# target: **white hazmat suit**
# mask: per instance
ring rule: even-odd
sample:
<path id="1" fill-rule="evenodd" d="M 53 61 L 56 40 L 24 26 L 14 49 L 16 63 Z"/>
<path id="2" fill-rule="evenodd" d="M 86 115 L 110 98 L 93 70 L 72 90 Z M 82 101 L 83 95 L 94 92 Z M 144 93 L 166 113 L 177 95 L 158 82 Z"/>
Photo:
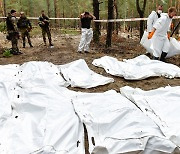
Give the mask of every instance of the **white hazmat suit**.
<path id="1" fill-rule="evenodd" d="M 167 13 L 163 13 L 163 14 L 156 22 L 153 26 L 156 30 L 153 37 L 152 38 L 152 43 L 151 47 L 153 50 L 153 56 L 158 57 L 160 57 L 162 52 L 163 52 L 167 53 L 169 49 L 170 45 L 169 40 L 167 36 L 167 33 L 170 29 L 170 27 L 172 20 Z"/>
<path id="2" fill-rule="evenodd" d="M 148 18 L 147 23 L 147 32 L 151 32 L 153 28 L 153 26 L 158 19 L 159 18 L 157 12 L 153 11 L 152 11 Z"/>

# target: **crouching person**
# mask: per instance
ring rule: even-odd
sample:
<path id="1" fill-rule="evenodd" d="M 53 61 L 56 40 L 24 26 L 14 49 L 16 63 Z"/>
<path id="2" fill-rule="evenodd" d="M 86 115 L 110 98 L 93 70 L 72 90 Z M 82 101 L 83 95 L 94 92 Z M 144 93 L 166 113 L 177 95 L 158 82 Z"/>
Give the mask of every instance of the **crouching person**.
<path id="1" fill-rule="evenodd" d="M 168 13 L 162 15 L 156 22 L 153 26 L 152 32 L 148 34 L 148 39 L 151 39 L 152 37 L 153 52 L 153 58 L 154 60 L 158 60 L 159 59 L 159 55 L 161 55 L 159 60 L 165 62 L 165 58 L 168 52 L 170 45 L 169 38 L 170 40 L 170 28 L 172 20 L 172 19 L 176 14 L 176 8 L 174 7 L 172 7 L 168 9 Z"/>
<path id="2" fill-rule="evenodd" d="M 23 43 L 23 48 L 25 48 L 26 44 L 26 40 L 25 40 L 27 36 L 28 42 L 30 47 L 33 47 L 30 39 L 30 36 L 29 32 L 31 31 L 32 27 L 32 26 L 29 19 L 25 16 L 24 12 L 21 12 L 20 14 L 20 18 L 18 20 L 17 25 L 22 37 Z"/>
<path id="3" fill-rule="evenodd" d="M 17 26 L 17 25 L 16 11 L 15 10 L 11 10 L 6 20 L 6 24 L 8 33 L 8 39 L 11 40 L 12 45 L 11 52 L 12 54 L 16 55 L 23 54 L 19 51 L 18 44 L 19 34 Z"/>

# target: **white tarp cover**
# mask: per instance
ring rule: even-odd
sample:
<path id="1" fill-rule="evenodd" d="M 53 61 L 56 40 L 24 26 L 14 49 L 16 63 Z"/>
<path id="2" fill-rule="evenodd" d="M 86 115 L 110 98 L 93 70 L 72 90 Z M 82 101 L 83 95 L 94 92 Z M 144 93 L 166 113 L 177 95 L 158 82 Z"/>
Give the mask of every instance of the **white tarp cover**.
<path id="1" fill-rule="evenodd" d="M 58 68 L 49 63 L 37 62 L 30 62 L 21 66 L 17 65 L 10 65 L 0 66 L 0 140 L 0 154 L 41 154 L 39 153 L 47 154 L 63 154 L 84 153 L 83 128 L 81 121 L 74 111 L 74 108 L 71 101 L 68 96 L 63 95 L 67 89 L 59 86 L 66 86 L 65 82 L 58 73 L 59 72 Z"/>
<path id="2" fill-rule="evenodd" d="M 170 40 L 170 47 L 167 55 L 167 59 L 168 57 L 172 57 L 172 56 L 180 54 L 180 42 L 176 40 L 177 39 L 171 37 Z M 153 54 L 153 48 L 151 39 L 148 39 L 148 32 L 144 31 L 143 37 L 142 38 L 140 42 L 140 43 L 147 51 L 148 52 L 151 54 Z"/>
<path id="3" fill-rule="evenodd" d="M 41 154 L 39 153 L 48 154 L 63 154 L 84 153 L 83 134 L 83 126 L 75 112 L 72 104 L 70 99 L 64 96 L 61 91 L 65 90 L 59 87 L 55 88 L 47 86 L 41 86 L 37 87 L 25 88 L 17 87 L 15 91 L 18 95 L 14 95 L 13 102 L 13 106 L 12 115 L 5 120 L 0 117 L 0 153 L 5 154 Z M 8 89 L 4 89 L 5 92 Z"/>
<path id="4" fill-rule="evenodd" d="M 123 77 L 128 80 L 139 80 L 144 79 L 149 77 L 158 76 L 163 76 L 169 78 L 180 77 L 180 69 L 178 66 L 171 64 L 166 63 L 156 60 L 152 60 L 148 57 L 144 55 L 142 55 L 135 58 L 127 60 L 121 61 L 119 61 L 115 58 L 107 56 L 102 57 L 98 59 L 95 59 L 92 64 L 96 66 L 104 68 L 106 72 L 112 75 L 117 76 Z"/>
<path id="5" fill-rule="evenodd" d="M 146 116 L 131 102 L 120 94 L 119 94 L 114 91 L 108 91 L 108 92 L 96 94 L 90 93 L 92 94 L 77 94 L 73 99 L 74 107 L 81 120 L 85 123 L 87 128 L 89 141 L 89 145 L 90 153 L 97 154 L 108 154 L 125 153 L 132 154 L 141 152 L 147 154 L 173 153 L 177 150 L 175 144 L 170 141 L 166 138 L 164 136 L 159 128 L 151 119 Z"/>
<path id="6" fill-rule="evenodd" d="M 103 93 L 92 93 L 90 94 L 71 91 L 66 88 L 60 86 L 66 86 L 67 84 L 60 76 L 58 69 L 52 63 L 45 63 L 43 68 L 43 62 L 31 62 L 20 65 L 10 65 L 0 66 L 0 150 L 0 154 L 84 154 L 83 122 L 85 123 L 89 134 L 89 151 L 95 154 L 134 153 L 139 153 L 139 152 L 147 154 L 152 153 L 172 153 L 177 150 L 176 145 L 163 135 L 162 131 L 159 128 L 151 119 L 142 112 L 132 103 L 126 98 L 114 91 L 110 91 Z M 94 137 L 95 145 L 92 144 L 91 137 Z"/>
<path id="7" fill-rule="evenodd" d="M 86 64 L 85 60 L 81 59 L 78 60 L 74 61 L 68 64 L 63 65 L 59 65 L 60 72 L 64 75 L 63 76 L 67 82 L 71 84 L 72 87 L 91 88 L 94 87 L 101 85 L 104 85 L 115 81 L 113 80 L 115 79 L 111 78 L 105 77 L 101 75 L 96 73 L 89 69 L 87 64 Z"/>
<path id="8" fill-rule="evenodd" d="M 180 86 L 174 87 L 170 87 L 170 86 L 149 91 L 144 91 L 138 88 L 135 89 L 127 86 L 120 89 L 121 93 L 136 104 L 137 106 L 157 124 L 165 136 L 168 138 L 179 147 L 180 147 L 180 99 Z"/>

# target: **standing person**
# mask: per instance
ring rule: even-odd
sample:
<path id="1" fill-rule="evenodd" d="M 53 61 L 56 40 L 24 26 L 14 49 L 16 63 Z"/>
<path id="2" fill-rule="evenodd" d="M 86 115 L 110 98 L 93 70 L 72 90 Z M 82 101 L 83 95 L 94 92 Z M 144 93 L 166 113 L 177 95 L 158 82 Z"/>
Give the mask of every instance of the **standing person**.
<path id="1" fill-rule="evenodd" d="M 158 19 L 159 18 L 161 17 L 161 13 L 163 12 L 163 6 L 161 5 L 160 4 L 157 8 L 156 12 L 154 11 L 153 10 L 149 16 L 148 15 L 147 26 L 147 32 L 151 33 L 150 32 L 152 31 L 153 27 L 153 26 Z"/>
<path id="2" fill-rule="evenodd" d="M 165 14 L 159 18 L 153 26 L 152 32 L 148 34 L 148 39 L 151 39 L 152 37 L 153 54 L 154 59 L 158 60 L 160 55 L 160 60 L 165 62 L 165 58 L 168 52 L 170 45 L 169 38 L 170 40 L 170 32 L 169 32 L 172 20 L 172 19 L 176 14 L 176 9 L 175 7 L 171 7 L 168 9 L 168 13 Z"/>
<path id="3" fill-rule="evenodd" d="M 6 19 L 6 23 L 8 34 L 8 39 L 11 40 L 12 46 L 11 53 L 15 55 L 23 54 L 19 51 L 18 44 L 19 34 L 17 26 L 17 25 L 16 11 L 15 10 L 11 10 Z"/>
<path id="4" fill-rule="evenodd" d="M 29 47 L 33 47 L 30 39 L 30 35 L 29 32 L 31 31 L 32 27 L 32 26 L 29 19 L 25 16 L 24 12 L 21 12 L 20 14 L 20 18 L 18 20 L 17 25 L 20 31 L 22 37 L 23 43 L 23 48 L 25 48 L 25 43 L 26 45 L 25 38 L 26 37 L 27 37 L 29 45 L 31 46 Z"/>
<path id="5" fill-rule="evenodd" d="M 96 17 L 88 12 L 85 12 L 80 15 L 81 25 L 81 40 L 78 48 L 78 52 L 81 53 L 82 53 L 82 52 L 84 48 L 84 52 L 87 53 L 89 52 L 89 47 L 93 34 L 92 28 L 90 28 L 91 22 L 91 20 L 96 19 Z"/>
<path id="6" fill-rule="evenodd" d="M 41 12 L 41 16 L 39 18 L 39 26 L 41 27 L 42 31 L 43 40 L 46 47 L 46 34 L 47 34 L 49 41 L 49 46 L 53 46 L 51 37 L 50 28 L 49 27 L 50 23 L 49 19 L 45 14 L 44 10 L 42 11 Z"/>

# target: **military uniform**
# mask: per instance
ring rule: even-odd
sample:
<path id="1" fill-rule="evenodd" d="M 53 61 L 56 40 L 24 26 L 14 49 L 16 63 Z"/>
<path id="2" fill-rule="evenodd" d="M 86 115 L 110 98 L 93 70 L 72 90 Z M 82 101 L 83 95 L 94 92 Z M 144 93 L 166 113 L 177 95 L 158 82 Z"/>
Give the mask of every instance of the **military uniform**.
<path id="1" fill-rule="evenodd" d="M 26 44 L 25 38 L 27 37 L 29 45 L 31 46 L 29 47 L 33 47 L 31 43 L 29 31 L 32 29 L 32 26 L 28 18 L 24 16 L 22 17 L 20 17 L 17 23 L 17 25 L 20 31 L 22 37 L 23 43 L 23 48 L 25 48 L 25 44 Z"/>
<path id="2" fill-rule="evenodd" d="M 49 45 L 52 46 L 53 46 L 52 42 L 51 35 L 49 27 L 49 18 L 47 16 L 43 15 L 39 17 L 39 26 L 41 27 L 42 31 L 43 40 L 46 46 L 46 34 L 47 34 L 49 42 Z"/>
<path id="3" fill-rule="evenodd" d="M 21 54 L 21 52 L 19 52 L 18 44 L 19 34 L 17 26 L 17 19 L 14 15 L 13 17 L 9 12 L 7 19 L 6 20 L 6 24 L 8 33 L 8 37 L 10 41 L 11 39 L 12 47 L 11 53 L 15 55 Z"/>

